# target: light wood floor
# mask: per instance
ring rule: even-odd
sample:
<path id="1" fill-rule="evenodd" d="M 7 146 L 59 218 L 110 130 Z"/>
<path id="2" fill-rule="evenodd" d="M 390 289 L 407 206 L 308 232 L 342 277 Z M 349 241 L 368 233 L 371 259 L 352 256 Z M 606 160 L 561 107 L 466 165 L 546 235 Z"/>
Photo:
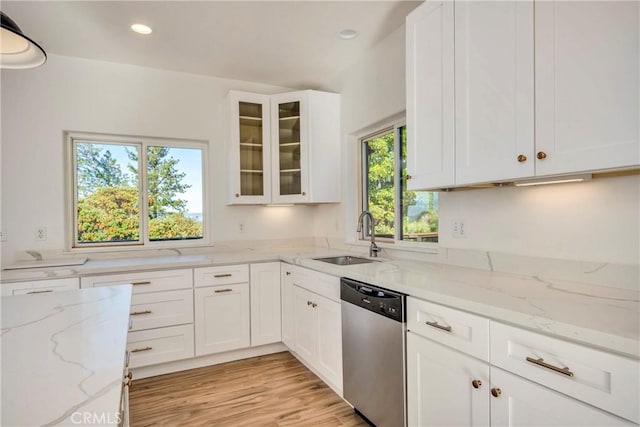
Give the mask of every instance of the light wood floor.
<path id="1" fill-rule="evenodd" d="M 368 426 L 342 399 L 288 352 L 264 356 L 134 381 L 130 393 L 130 419 L 132 427 L 155 426 L 193 426 L 197 425 L 218 426 L 330 426 Z"/>

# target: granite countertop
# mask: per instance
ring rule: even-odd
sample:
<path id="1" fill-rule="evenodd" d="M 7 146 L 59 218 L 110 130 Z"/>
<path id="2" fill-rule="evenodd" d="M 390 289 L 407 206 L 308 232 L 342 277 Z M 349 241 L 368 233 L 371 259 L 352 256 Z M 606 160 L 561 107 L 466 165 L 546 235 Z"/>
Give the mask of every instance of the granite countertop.
<path id="1" fill-rule="evenodd" d="M 42 279 L 128 271 L 138 271 L 169 268 L 185 268 L 273 261 L 284 261 L 336 276 L 344 276 L 408 294 L 420 298 L 561 338 L 602 348 L 633 358 L 640 358 L 640 295 L 639 291 L 589 284 L 577 281 L 552 279 L 538 275 L 503 273 L 431 262 L 404 260 L 388 260 L 360 265 L 338 266 L 314 260 L 318 257 L 344 254 L 349 251 L 323 248 L 307 247 L 290 250 L 276 248 L 269 250 L 232 250 L 209 254 L 96 260 L 89 260 L 86 264 L 72 268 L 49 268 L 2 271 L 2 281 Z"/>
<path id="2" fill-rule="evenodd" d="M 119 417 L 131 297 L 131 285 L 116 286 L 40 294 L 2 297 L 2 330 L 1 334 L 2 360 L 2 425 L 72 425 L 85 424 L 87 419 L 94 424 L 116 424 Z"/>

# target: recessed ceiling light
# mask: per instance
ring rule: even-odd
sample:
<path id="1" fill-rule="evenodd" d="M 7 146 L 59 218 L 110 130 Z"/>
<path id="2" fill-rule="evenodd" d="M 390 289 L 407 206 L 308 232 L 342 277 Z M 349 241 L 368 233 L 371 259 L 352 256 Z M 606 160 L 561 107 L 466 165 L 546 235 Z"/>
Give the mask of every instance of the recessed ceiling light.
<path id="1" fill-rule="evenodd" d="M 358 35 L 358 31 L 351 29 L 344 29 L 338 33 L 338 35 L 341 39 L 346 40 L 350 40 L 356 38 Z"/>
<path id="2" fill-rule="evenodd" d="M 144 24 L 140 24 L 136 23 L 136 24 L 131 25 L 131 29 L 135 32 L 140 34 L 147 35 L 152 33 L 152 29 Z"/>

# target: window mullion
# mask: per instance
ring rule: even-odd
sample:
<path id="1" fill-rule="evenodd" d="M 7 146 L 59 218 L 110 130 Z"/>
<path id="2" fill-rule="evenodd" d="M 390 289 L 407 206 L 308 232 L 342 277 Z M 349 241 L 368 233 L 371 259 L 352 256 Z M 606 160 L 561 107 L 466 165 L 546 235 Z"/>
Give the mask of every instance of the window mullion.
<path id="1" fill-rule="evenodd" d="M 139 214 L 139 227 L 140 239 L 144 244 L 145 246 L 149 244 L 149 227 L 148 220 L 147 173 L 147 155 L 146 144 L 142 142 L 138 144 L 140 153 L 138 157 L 139 162 L 138 167 L 138 177 L 139 201 L 140 205 Z"/>
<path id="2" fill-rule="evenodd" d="M 395 226 L 395 230 L 394 243 L 402 239 L 402 195 L 403 191 L 402 184 L 402 163 L 401 148 L 402 142 L 401 140 L 400 129 L 397 124 L 394 127 L 394 155 L 395 159 L 394 176 L 395 204 L 394 208 L 395 210 L 395 216 L 394 220 Z"/>

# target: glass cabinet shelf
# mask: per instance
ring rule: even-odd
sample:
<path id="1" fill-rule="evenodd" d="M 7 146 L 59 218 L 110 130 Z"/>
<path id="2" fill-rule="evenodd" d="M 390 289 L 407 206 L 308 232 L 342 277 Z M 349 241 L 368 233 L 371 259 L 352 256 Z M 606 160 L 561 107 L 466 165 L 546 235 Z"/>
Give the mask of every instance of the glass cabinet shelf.
<path id="1" fill-rule="evenodd" d="M 237 107 L 238 114 L 237 119 L 238 127 L 239 161 L 239 178 L 240 190 L 236 197 L 241 196 L 264 196 L 264 148 L 263 144 L 264 122 L 264 111 L 263 104 L 258 102 L 249 102 L 242 100 L 238 100 Z"/>

